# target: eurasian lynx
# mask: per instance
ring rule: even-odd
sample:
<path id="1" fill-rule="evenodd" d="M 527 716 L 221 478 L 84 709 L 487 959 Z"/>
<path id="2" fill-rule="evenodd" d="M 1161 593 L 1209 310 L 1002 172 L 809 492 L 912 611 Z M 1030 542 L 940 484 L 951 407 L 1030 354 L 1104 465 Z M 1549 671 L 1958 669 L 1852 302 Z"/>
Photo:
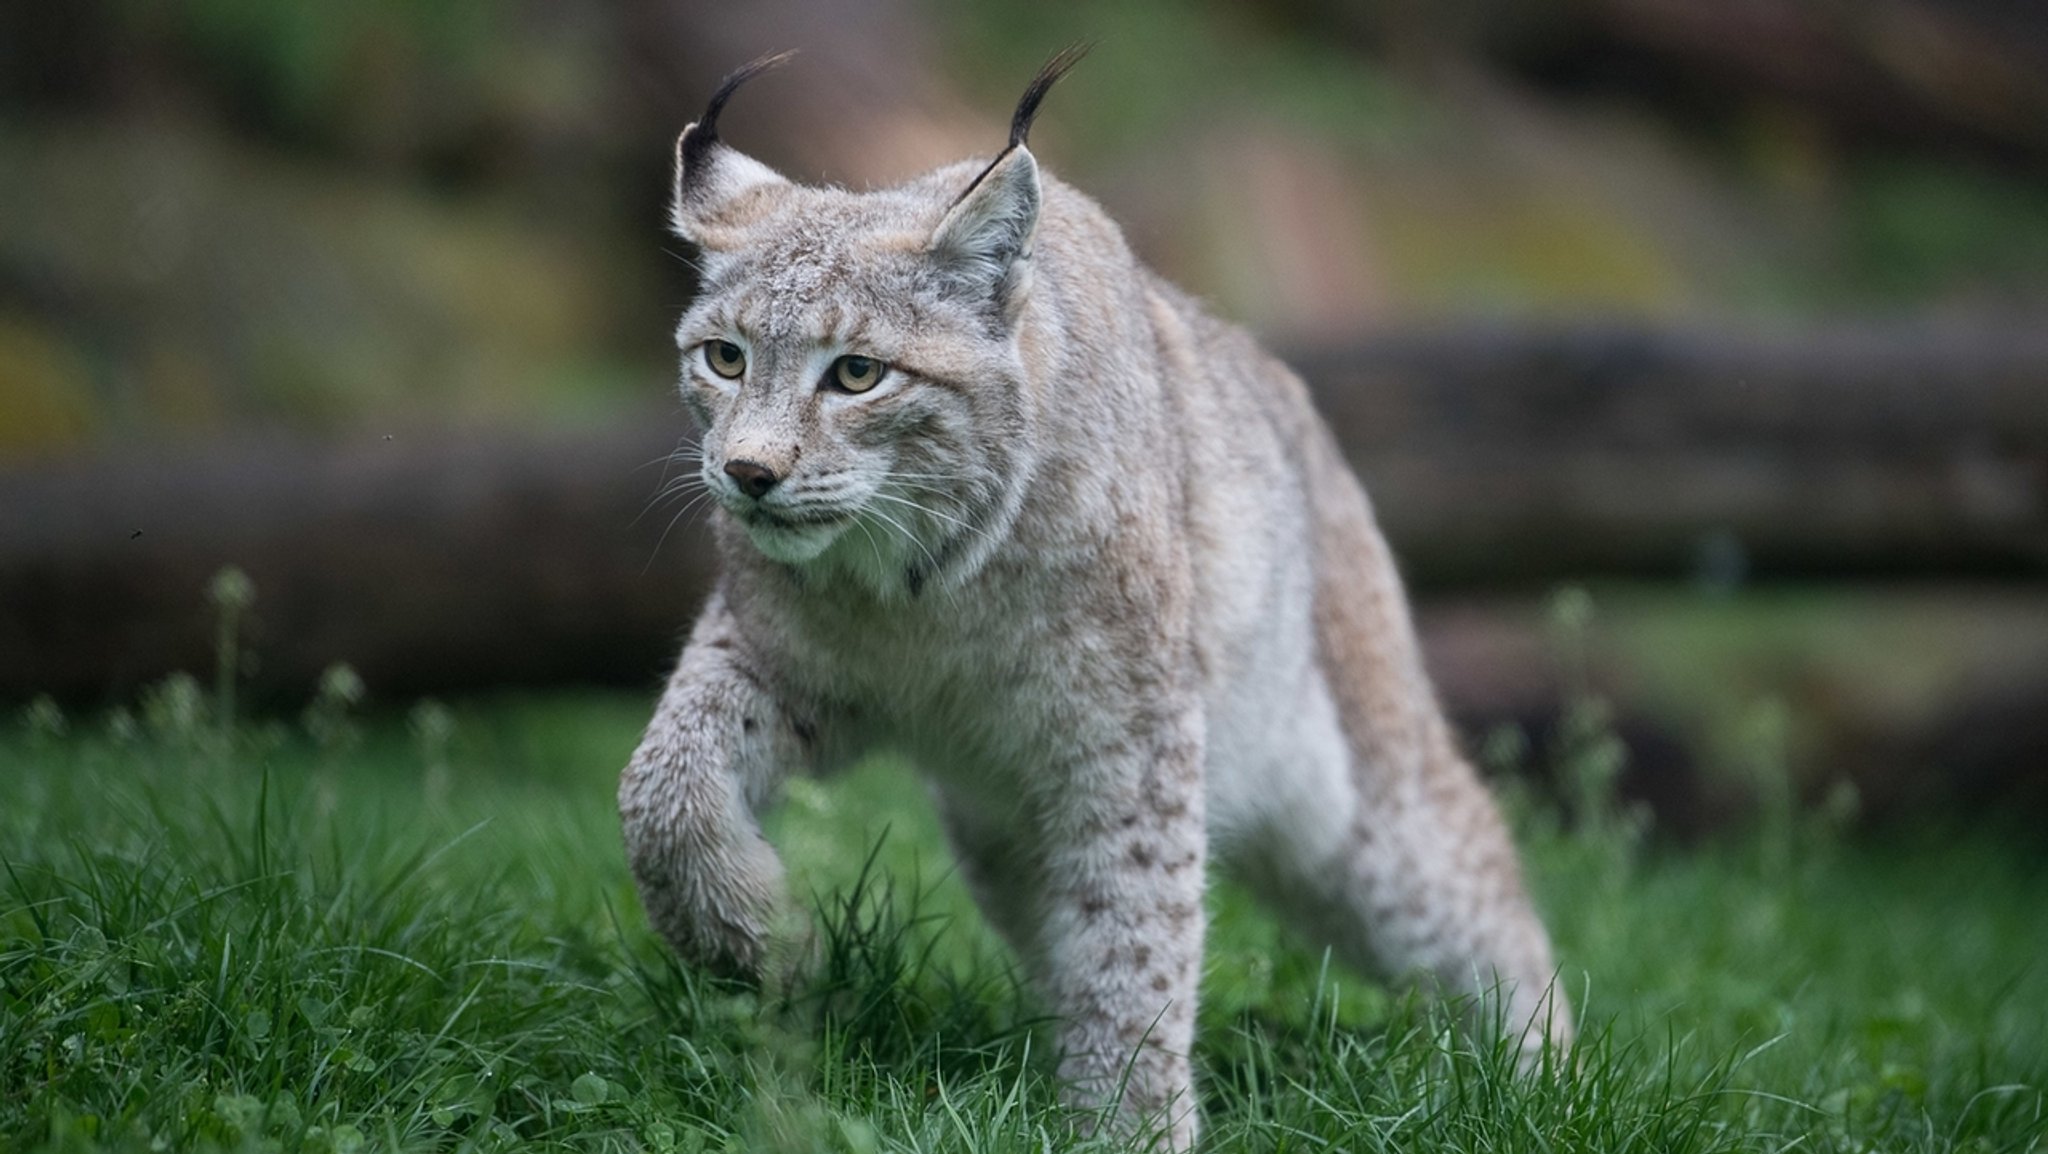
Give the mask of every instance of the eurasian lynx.
<path id="1" fill-rule="evenodd" d="M 716 119 L 733 90 L 774 60 L 736 71 L 677 142 L 672 228 L 701 250 L 702 291 L 678 326 L 683 399 L 703 429 L 701 478 L 715 496 L 722 572 L 619 788 L 626 845 L 651 922 L 684 957 L 748 972 L 761 967 L 784 876 L 755 819 L 785 777 L 889 747 L 921 768 L 977 902 L 1018 953 L 1061 1023 L 1061 1075 L 1075 1104 L 1099 1107 L 1121 1087 L 1120 1127 L 1161 1126 L 1175 1149 L 1192 1144 L 1197 1124 L 1188 1060 L 1202 960 L 1205 874 L 1217 859 L 1269 901 L 1315 944 L 1387 974 L 1423 973 L 1451 991 L 1499 995 L 1508 1026 L 1563 1045 L 1570 1033 L 1545 932 L 1525 896 L 1509 835 L 1442 716 L 1420 662 L 1400 581 L 1364 494 L 1291 371 L 1140 264 L 1097 204 L 1042 172 L 1024 140 L 1040 100 L 1076 55 L 1049 62 L 1017 106 L 1008 146 L 994 160 L 950 165 L 896 188 L 862 192 L 794 184 L 719 140 Z"/>

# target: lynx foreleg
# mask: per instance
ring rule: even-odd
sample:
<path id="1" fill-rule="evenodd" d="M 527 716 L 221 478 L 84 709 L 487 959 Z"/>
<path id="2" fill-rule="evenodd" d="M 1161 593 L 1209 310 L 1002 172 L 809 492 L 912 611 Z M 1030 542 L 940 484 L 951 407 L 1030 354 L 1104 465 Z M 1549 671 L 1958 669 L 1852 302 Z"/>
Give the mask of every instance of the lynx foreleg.
<path id="1" fill-rule="evenodd" d="M 1057 779 L 1070 786 L 1050 815 L 1044 869 L 1046 884 L 1040 963 L 1047 994 L 1062 1022 L 1060 1072 L 1072 1104 L 1088 1110 L 1113 1102 L 1119 1128 L 1161 1127 L 1173 1150 L 1190 1150 L 1198 1131 L 1189 1060 L 1205 927 L 1203 896 L 1206 849 L 1200 712 L 1192 708 L 1165 718 L 1116 748 L 1098 751 Z"/>
<path id="2" fill-rule="evenodd" d="M 683 958 L 729 972 L 758 976 L 763 966 L 770 925 L 783 892 L 783 870 L 777 855 L 761 835 L 755 813 L 765 806 L 784 777 L 805 758 L 808 740 L 746 659 L 720 602 L 715 597 L 699 620 L 642 739 L 622 777 L 618 796 L 627 853 L 650 922 Z"/>

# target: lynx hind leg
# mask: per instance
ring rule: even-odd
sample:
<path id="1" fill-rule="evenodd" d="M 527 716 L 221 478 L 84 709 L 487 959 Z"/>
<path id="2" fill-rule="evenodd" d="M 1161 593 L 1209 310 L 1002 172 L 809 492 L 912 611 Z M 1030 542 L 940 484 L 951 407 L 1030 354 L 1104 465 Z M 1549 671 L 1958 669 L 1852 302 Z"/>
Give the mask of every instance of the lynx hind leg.
<path id="1" fill-rule="evenodd" d="M 1439 989 L 1471 997 L 1482 1026 L 1500 1025 L 1531 1058 L 1548 1042 L 1562 1050 L 1573 1037 L 1571 1010 L 1558 982 L 1549 937 L 1526 892 L 1512 838 L 1490 793 L 1444 732 L 1426 758 L 1420 778 L 1363 801 L 1347 849 L 1351 888 L 1345 901 L 1348 926 L 1365 937 L 1354 949 L 1368 952 L 1389 972 L 1426 975 Z"/>
<path id="2" fill-rule="evenodd" d="M 1547 936 L 1523 889 L 1511 840 L 1485 787 L 1455 752 L 1445 751 L 1426 771 L 1388 790 L 1360 789 L 1353 805 L 1282 819 L 1243 871 L 1246 880 L 1310 943 L 1331 948 L 1341 962 L 1398 980 L 1419 981 L 1442 993 L 1471 998 L 1475 1027 L 1499 1024 L 1532 1061 L 1547 1041 L 1565 1047 L 1573 1036 L 1569 1006 L 1553 985 L 1553 960 Z"/>
<path id="3" fill-rule="evenodd" d="M 1490 794 L 1458 749 L 1426 675 L 1398 572 L 1365 498 L 1327 438 L 1314 465 L 1327 482 L 1317 488 L 1317 576 L 1313 612 L 1318 668 L 1336 709 L 1348 766 L 1349 820 L 1333 848 L 1309 861 L 1277 855 L 1282 871 L 1294 873 L 1288 901 L 1309 929 L 1351 961 L 1394 975 L 1421 975 L 1446 992 L 1474 996 L 1483 1025 L 1498 1019 L 1531 1057 L 1547 1042 L 1568 1046 L 1573 1033 L 1569 1008 L 1556 985 L 1550 941 L 1525 892 L 1513 842 Z"/>

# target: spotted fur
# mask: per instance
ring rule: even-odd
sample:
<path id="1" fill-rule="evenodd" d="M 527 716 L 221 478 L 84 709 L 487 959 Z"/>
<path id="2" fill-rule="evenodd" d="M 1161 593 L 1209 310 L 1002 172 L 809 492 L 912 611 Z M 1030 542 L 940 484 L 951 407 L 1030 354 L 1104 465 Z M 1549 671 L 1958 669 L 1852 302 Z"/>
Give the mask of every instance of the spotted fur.
<path id="1" fill-rule="evenodd" d="M 1534 1043 L 1568 1040 L 1571 1016 L 1550 990 L 1553 960 L 1495 805 L 1458 749 L 1423 670 L 1400 581 L 1367 501 L 1296 377 L 1238 328 L 1219 321 L 1140 264 L 1097 204 L 1041 171 L 1021 136 L 992 162 L 959 162 L 894 188 L 862 192 L 796 185 L 693 126 L 681 143 L 673 226 L 702 252 L 703 289 L 678 326 L 683 398 L 703 430 L 702 482 L 714 496 L 722 572 L 619 788 L 627 849 L 652 924 L 686 957 L 747 973 L 765 965 L 782 901 L 780 867 L 756 820 L 785 777 L 888 748 L 919 766 L 980 907 L 1023 960 L 1061 1023 L 1061 1071 L 1072 1101 L 1188 1149 L 1198 1129 L 1189 1065 L 1211 861 L 1241 876 L 1313 942 L 1360 966 L 1502 1000 L 1500 1015 Z M 885 362 L 883 383 L 859 395 L 832 387 L 832 363 L 848 354 Z M 706 363 L 705 343 L 739 348 L 746 371 L 727 380 Z M 726 469 L 775 481 L 755 497 Z"/>

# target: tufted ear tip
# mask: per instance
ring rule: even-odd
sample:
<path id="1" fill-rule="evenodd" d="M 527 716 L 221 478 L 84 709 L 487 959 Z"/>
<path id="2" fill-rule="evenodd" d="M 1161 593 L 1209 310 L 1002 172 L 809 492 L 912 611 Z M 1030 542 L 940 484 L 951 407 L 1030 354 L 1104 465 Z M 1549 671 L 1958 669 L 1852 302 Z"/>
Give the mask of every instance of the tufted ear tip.
<path id="1" fill-rule="evenodd" d="M 1026 145 L 1029 132 L 1045 96 L 1053 86 L 1077 65 L 1092 50 L 1093 44 L 1086 42 L 1071 44 L 1046 62 L 1027 87 L 1013 113 L 1009 142 L 1010 149 Z"/>
<path id="2" fill-rule="evenodd" d="M 1027 144 L 1029 132 L 1047 92 L 1088 53 L 1090 45 L 1074 44 L 1046 62 L 1028 85 L 1014 110 L 1007 147 L 956 198 L 931 236 L 930 255 L 955 285 L 979 294 L 1005 312 L 1013 309 L 1028 287 L 1030 259 L 1042 200 L 1042 187 L 1038 165 Z"/>
<path id="3" fill-rule="evenodd" d="M 685 128 L 675 143 L 670 226 L 682 238 L 701 242 L 705 215 L 754 187 L 787 182 L 780 174 L 725 144 L 718 135 L 718 121 L 729 98 L 744 82 L 787 61 L 795 52 L 787 51 L 754 60 L 724 77 L 700 118 Z"/>
<path id="4" fill-rule="evenodd" d="M 697 156 L 684 150 L 684 145 L 694 137 L 693 149 L 701 151 L 718 142 L 718 122 L 727 103 L 739 88 L 754 77 L 778 67 L 794 57 L 796 50 L 787 50 L 754 59 L 723 77 L 709 100 L 701 117 L 687 128 L 678 142 L 678 160 L 696 160 Z"/>

